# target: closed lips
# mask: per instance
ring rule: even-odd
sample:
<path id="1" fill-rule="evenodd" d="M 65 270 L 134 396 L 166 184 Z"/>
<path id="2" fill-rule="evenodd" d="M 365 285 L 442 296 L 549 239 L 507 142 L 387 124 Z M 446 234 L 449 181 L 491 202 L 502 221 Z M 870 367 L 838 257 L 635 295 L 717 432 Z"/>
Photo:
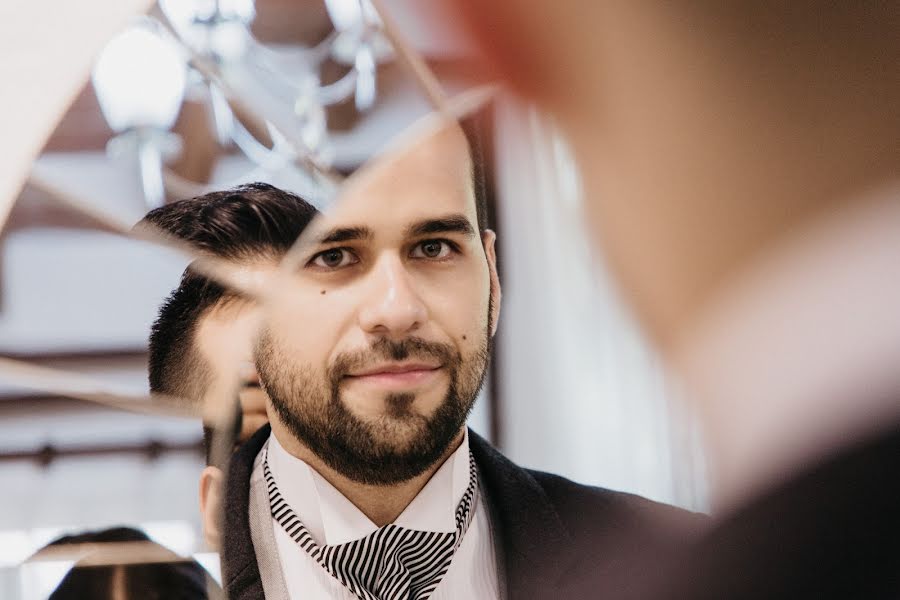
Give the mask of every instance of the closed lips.
<path id="1" fill-rule="evenodd" d="M 360 371 L 349 374 L 348 377 L 363 377 L 379 375 L 398 375 L 436 370 L 442 367 L 440 365 L 425 363 L 392 363 L 373 366 Z"/>

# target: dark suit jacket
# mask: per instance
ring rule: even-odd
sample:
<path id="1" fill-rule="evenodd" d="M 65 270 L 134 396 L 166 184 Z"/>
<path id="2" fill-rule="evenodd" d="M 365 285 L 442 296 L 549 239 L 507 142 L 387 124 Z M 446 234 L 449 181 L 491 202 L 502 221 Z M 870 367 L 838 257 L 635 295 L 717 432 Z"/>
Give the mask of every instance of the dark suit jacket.
<path id="1" fill-rule="evenodd" d="M 653 585 L 632 597 L 654 600 L 806 600 L 900 600 L 900 422 L 877 433 L 832 452 L 830 456 L 763 491 L 740 508 L 719 519 L 703 537 L 674 554 Z"/>
<path id="2" fill-rule="evenodd" d="M 692 519 L 687 513 L 634 495 L 581 485 L 555 475 L 519 468 L 475 433 L 469 431 L 470 447 L 478 467 L 482 493 L 489 510 L 493 540 L 498 552 L 498 576 L 508 598 L 558 598 L 573 584 L 606 573 L 613 579 L 622 579 L 623 564 L 612 542 L 665 547 L 673 520 Z M 269 436 L 270 428 L 266 425 L 235 453 L 230 465 L 225 501 L 225 516 L 222 558 L 223 583 L 230 600 L 252 600 L 264 597 L 248 519 L 249 483 L 255 458 Z"/>

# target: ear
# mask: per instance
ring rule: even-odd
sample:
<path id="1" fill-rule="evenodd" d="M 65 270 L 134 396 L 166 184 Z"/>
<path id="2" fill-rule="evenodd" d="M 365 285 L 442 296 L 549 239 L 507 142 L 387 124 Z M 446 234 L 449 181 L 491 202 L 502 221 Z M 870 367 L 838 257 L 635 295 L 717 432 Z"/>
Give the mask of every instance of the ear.
<path id="1" fill-rule="evenodd" d="M 224 477 L 222 472 L 219 468 L 207 465 L 201 473 L 199 485 L 199 496 L 201 517 L 205 541 L 209 547 L 218 551 L 221 544 L 221 525 L 223 505 L 222 498 Z"/>
<path id="2" fill-rule="evenodd" d="M 482 234 L 482 240 L 488 264 L 490 281 L 491 309 L 491 328 L 490 335 L 493 336 L 497 329 L 500 311 L 502 294 L 496 263 L 496 251 L 495 247 L 496 239 L 496 234 L 493 230 L 485 229 Z"/>

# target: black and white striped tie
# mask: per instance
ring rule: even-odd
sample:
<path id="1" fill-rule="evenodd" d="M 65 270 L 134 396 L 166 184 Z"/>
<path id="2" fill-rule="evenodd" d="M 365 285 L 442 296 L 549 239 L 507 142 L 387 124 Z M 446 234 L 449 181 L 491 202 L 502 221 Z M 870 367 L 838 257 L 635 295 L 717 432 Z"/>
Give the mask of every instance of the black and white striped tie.
<path id="1" fill-rule="evenodd" d="M 473 518 L 478 485 L 474 458 L 469 454 L 469 484 L 455 512 L 456 532 L 445 533 L 413 530 L 389 524 L 362 538 L 344 544 L 319 546 L 280 493 L 268 464 L 268 449 L 266 449 L 263 465 L 272 515 L 292 539 L 320 565 L 359 598 L 365 600 L 426 600 L 433 593 L 448 570 L 455 552 L 459 546 Z"/>

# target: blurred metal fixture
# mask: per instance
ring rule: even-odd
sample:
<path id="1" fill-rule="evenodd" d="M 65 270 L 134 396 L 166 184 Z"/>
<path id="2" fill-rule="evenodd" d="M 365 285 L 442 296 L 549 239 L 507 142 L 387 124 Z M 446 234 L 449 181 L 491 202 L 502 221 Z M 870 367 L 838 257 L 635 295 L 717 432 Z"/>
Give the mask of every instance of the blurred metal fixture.
<path id="1" fill-rule="evenodd" d="M 374 105 L 378 96 L 377 64 L 393 57 L 391 45 L 382 31 L 382 22 L 370 0 L 327 0 L 326 6 L 336 31 L 314 47 L 272 48 L 256 42 L 249 28 L 255 16 L 254 0 L 160 0 L 151 17 L 143 17 L 108 43 L 94 67 L 93 80 L 104 116 L 117 135 L 108 145 L 109 156 L 137 162 L 144 196 L 150 208 L 164 204 L 167 191 L 194 195 L 206 192 L 205 186 L 180 179 L 165 168 L 165 163 L 181 151 L 180 140 L 170 132 L 185 96 L 206 98 L 217 143 L 224 148 L 237 148 L 254 166 L 251 172 L 261 171 L 257 178 L 289 169 L 292 177 L 304 182 L 314 200 L 329 198 L 338 179 L 331 171 L 325 107 L 353 97 L 357 110 L 366 111 Z M 320 64 L 328 58 L 349 65 L 349 72 L 337 81 L 323 86 L 319 76 Z"/>
<path id="2" fill-rule="evenodd" d="M 126 156 L 137 160 L 144 194 L 149 207 L 155 207 L 164 204 L 165 193 L 162 175 L 162 166 L 165 156 L 177 151 L 177 142 L 168 131 L 174 123 L 183 101 L 187 69 L 176 48 L 162 37 L 151 22 L 141 21 L 115 36 L 105 47 L 95 64 L 92 74 L 92 80 L 102 112 L 109 125 L 118 134 L 109 142 L 108 151 L 112 157 Z"/>

